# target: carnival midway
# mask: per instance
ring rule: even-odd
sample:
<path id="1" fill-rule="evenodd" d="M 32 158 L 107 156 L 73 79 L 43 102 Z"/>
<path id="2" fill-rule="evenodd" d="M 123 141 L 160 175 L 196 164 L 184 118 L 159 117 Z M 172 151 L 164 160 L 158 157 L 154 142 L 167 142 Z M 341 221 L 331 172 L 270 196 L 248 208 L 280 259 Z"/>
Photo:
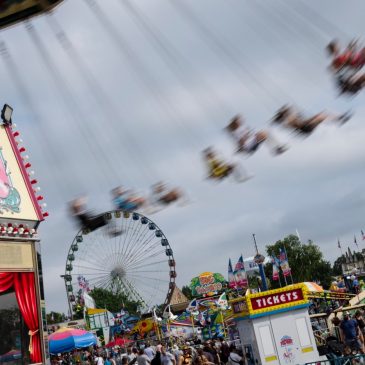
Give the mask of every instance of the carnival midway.
<path id="1" fill-rule="evenodd" d="M 272 3 L 200 0 L 151 1 L 118 0 L 0 0 L 1 112 L 0 139 L 0 365 L 56 364 L 61 365 L 320 365 L 365 364 L 365 253 L 363 171 L 365 154 L 362 99 L 365 83 L 364 4 L 357 2 L 284 0 Z M 304 113 L 305 104 L 313 108 Z"/>

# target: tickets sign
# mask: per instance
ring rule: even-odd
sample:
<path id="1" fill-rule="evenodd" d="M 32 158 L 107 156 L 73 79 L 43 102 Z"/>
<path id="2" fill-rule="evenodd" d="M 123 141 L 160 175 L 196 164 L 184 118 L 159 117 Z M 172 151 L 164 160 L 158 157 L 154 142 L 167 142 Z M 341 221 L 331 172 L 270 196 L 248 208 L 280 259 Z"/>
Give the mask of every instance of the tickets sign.
<path id="1" fill-rule="evenodd" d="M 250 298 L 251 302 L 252 309 L 255 310 L 264 309 L 280 305 L 291 304 L 295 304 L 295 303 L 303 300 L 304 298 L 302 289 L 295 289 L 273 294 L 263 295 L 259 297 L 254 297 Z"/>
<path id="2" fill-rule="evenodd" d="M 304 284 L 295 284 L 283 288 L 252 294 L 249 292 L 243 297 L 231 300 L 230 303 L 235 318 L 246 317 L 252 317 L 267 315 L 280 311 L 280 312 L 289 310 L 308 305 L 307 289 Z"/>

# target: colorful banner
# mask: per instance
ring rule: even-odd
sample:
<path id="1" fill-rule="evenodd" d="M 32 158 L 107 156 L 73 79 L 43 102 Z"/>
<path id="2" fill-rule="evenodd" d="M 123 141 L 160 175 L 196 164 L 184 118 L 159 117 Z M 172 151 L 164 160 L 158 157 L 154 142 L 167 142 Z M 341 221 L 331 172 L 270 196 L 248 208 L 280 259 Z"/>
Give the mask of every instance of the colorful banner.
<path id="1" fill-rule="evenodd" d="M 228 283 L 230 288 L 232 289 L 236 289 L 237 285 L 236 280 L 232 267 L 231 259 L 229 259 L 228 270 Z"/>
<path id="2" fill-rule="evenodd" d="M 272 280 L 275 281 L 279 280 L 279 268 L 280 264 L 278 259 L 274 257 L 272 257 L 272 271 L 273 269 L 272 276 Z"/>
<path id="3" fill-rule="evenodd" d="M 242 288 L 246 288 L 248 285 L 247 275 L 245 269 L 244 265 L 243 256 L 241 255 L 235 267 L 235 269 L 234 273 L 236 281 L 237 287 Z"/>
<path id="4" fill-rule="evenodd" d="M 77 277 L 78 283 L 78 285 L 80 289 L 82 289 L 83 292 L 88 292 L 90 291 L 89 284 L 88 280 L 83 276 L 79 276 Z"/>
<path id="5" fill-rule="evenodd" d="M 227 297 L 225 291 L 219 298 L 217 302 L 217 304 L 220 310 L 224 310 L 228 309 L 228 302 Z"/>
<path id="6" fill-rule="evenodd" d="M 222 274 L 209 272 L 205 272 L 196 277 L 191 280 L 190 287 L 192 291 L 192 296 L 212 296 L 216 294 L 221 291 L 222 291 L 225 280 Z"/>
<path id="7" fill-rule="evenodd" d="M 291 275 L 291 269 L 288 262 L 287 255 L 285 249 L 281 248 L 280 249 L 280 257 L 279 255 L 280 262 L 280 266 L 282 270 L 284 277 Z"/>

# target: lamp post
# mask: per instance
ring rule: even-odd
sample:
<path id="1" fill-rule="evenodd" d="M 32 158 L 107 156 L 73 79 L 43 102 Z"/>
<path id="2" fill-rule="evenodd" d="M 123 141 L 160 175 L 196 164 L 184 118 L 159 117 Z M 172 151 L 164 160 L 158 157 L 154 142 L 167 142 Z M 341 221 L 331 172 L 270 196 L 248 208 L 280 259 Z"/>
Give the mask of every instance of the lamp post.
<path id="1" fill-rule="evenodd" d="M 60 277 L 64 279 L 65 285 L 66 294 L 68 303 L 69 304 L 69 308 L 71 319 L 72 321 L 73 319 L 73 312 L 70 300 L 68 293 L 67 287 L 66 276 L 64 275 L 60 275 Z"/>
<path id="2" fill-rule="evenodd" d="M 4 104 L 3 108 L 1 112 L 1 118 L 4 124 L 7 125 L 11 125 L 12 123 L 12 119 L 11 119 L 13 111 L 13 108 L 7 104 Z"/>
<path id="3" fill-rule="evenodd" d="M 253 234 L 253 238 L 256 252 L 256 254 L 254 258 L 254 262 L 258 265 L 259 269 L 260 276 L 261 278 L 263 292 L 268 290 L 268 287 L 265 274 L 263 263 L 264 263 L 265 257 L 259 253 L 256 240 L 255 234 Z"/>

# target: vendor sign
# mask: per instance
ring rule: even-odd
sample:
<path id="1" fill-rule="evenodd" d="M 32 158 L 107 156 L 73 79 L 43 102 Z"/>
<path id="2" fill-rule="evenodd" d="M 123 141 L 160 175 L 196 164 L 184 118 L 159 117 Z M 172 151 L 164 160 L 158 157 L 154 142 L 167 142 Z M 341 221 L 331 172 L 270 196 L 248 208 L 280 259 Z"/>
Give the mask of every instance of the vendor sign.
<path id="1" fill-rule="evenodd" d="M 190 287 L 192 291 L 192 296 L 210 296 L 214 295 L 223 290 L 223 286 L 226 282 L 222 274 L 209 272 L 205 272 L 194 278 L 191 281 Z"/>
<path id="2" fill-rule="evenodd" d="M 251 305 L 253 310 L 257 310 L 269 308 L 274 307 L 279 305 L 283 305 L 295 303 L 304 299 L 304 295 L 302 289 L 296 289 L 288 290 L 284 292 L 274 293 L 266 295 L 261 295 L 258 297 L 250 297 Z"/>
<path id="3" fill-rule="evenodd" d="M 231 303 L 235 317 L 253 317 L 271 314 L 278 311 L 284 311 L 299 307 L 308 305 L 307 292 L 307 287 L 303 284 L 295 284 L 283 288 L 252 294 L 248 294 L 244 297 L 232 300 Z"/>

